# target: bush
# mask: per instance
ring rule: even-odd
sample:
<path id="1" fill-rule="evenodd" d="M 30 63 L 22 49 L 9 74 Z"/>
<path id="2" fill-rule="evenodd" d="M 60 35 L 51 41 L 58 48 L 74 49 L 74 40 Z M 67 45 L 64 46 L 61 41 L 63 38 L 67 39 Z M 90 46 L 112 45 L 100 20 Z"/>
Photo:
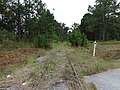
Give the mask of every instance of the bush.
<path id="1" fill-rule="evenodd" d="M 13 32 L 10 32 L 6 30 L 0 30 L 0 43 L 6 44 L 15 40 L 15 36 Z"/>
<path id="2" fill-rule="evenodd" d="M 51 48 L 50 41 L 48 37 L 49 36 L 42 34 L 44 35 L 39 35 L 35 40 L 35 47 L 40 48 L 45 48 L 46 49 Z"/>
<path id="3" fill-rule="evenodd" d="M 88 44 L 88 40 L 85 35 L 86 34 L 82 34 L 79 29 L 77 29 L 75 30 L 71 31 L 73 32 L 69 32 L 68 39 L 72 46 L 85 46 L 85 48 Z"/>
<path id="4" fill-rule="evenodd" d="M 82 34 L 82 39 L 81 46 L 85 46 L 86 48 L 89 44 L 89 42 L 85 34 Z"/>
<path id="5" fill-rule="evenodd" d="M 58 36 L 54 33 L 54 35 L 53 33 L 50 37 L 52 43 L 56 43 L 60 40 Z"/>

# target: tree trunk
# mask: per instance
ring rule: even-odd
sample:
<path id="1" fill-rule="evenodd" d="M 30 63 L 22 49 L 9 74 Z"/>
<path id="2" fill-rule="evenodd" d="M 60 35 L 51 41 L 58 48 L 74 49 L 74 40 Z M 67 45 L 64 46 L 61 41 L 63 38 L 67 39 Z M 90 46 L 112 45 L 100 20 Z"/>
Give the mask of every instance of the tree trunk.
<path id="1" fill-rule="evenodd" d="M 103 11 L 103 27 L 102 36 L 102 40 L 105 41 L 105 13 Z"/>
<path id="2" fill-rule="evenodd" d="M 20 21 L 21 23 L 20 16 L 20 8 L 19 10 L 20 6 L 20 0 L 18 0 L 18 28 L 17 26 L 18 32 L 18 40 L 20 40 L 21 36 L 21 30 L 20 23 L 21 25 Z"/>
<path id="3" fill-rule="evenodd" d="M 102 36 L 102 40 L 105 41 L 105 31 L 103 29 Z"/>

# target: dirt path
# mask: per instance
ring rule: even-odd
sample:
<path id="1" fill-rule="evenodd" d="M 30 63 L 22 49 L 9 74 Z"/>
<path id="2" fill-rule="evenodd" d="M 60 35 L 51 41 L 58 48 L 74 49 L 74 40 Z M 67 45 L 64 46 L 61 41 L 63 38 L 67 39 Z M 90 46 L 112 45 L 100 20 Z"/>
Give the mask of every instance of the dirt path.
<path id="1" fill-rule="evenodd" d="M 67 85 L 63 83 L 58 84 L 54 84 L 54 86 L 53 85 L 54 81 L 56 83 L 58 80 L 62 78 L 62 74 L 60 74 L 64 71 L 65 65 L 68 63 L 64 63 L 68 61 L 66 61 L 66 57 L 67 53 L 70 53 L 74 51 L 73 49 L 67 49 L 63 50 L 52 50 L 47 52 L 43 55 L 37 58 L 36 61 L 38 62 L 34 63 L 36 64 L 30 65 L 29 64 L 15 71 L 11 74 L 9 78 L 4 77 L 4 80 L 0 81 L 0 85 L 5 86 L 7 86 L 5 87 L 0 87 L 0 90 L 2 89 L 3 90 L 20 90 L 18 89 L 23 90 L 43 90 L 43 89 L 40 88 L 45 88 L 44 90 L 46 90 L 46 88 L 51 87 L 49 89 L 49 90 L 53 90 L 54 87 L 54 89 L 55 90 L 68 90 Z M 40 86 L 42 85 L 38 82 L 46 83 L 42 86 Z M 55 80 L 54 79 L 52 75 L 56 75 Z M 37 69 L 35 68 L 40 69 L 40 71 L 34 71 Z M 26 83 L 25 85 L 21 85 L 24 83 Z M 45 68 L 49 68 L 48 70 Z M 42 68 L 44 70 L 41 70 Z M 8 86 L 10 86 L 10 87 L 6 87 Z M 37 81 L 36 79 L 37 77 Z M 52 60 L 53 59 L 55 60 Z M 53 69 L 50 69 L 51 68 Z M 46 72 L 43 72 L 44 71 Z"/>
<path id="2" fill-rule="evenodd" d="M 115 69 L 113 70 L 112 70 L 105 72 L 93 75 L 89 76 L 87 76 L 85 77 L 86 81 L 90 83 L 93 82 L 96 86 L 98 89 L 99 90 L 120 90 L 120 69 Z"/>

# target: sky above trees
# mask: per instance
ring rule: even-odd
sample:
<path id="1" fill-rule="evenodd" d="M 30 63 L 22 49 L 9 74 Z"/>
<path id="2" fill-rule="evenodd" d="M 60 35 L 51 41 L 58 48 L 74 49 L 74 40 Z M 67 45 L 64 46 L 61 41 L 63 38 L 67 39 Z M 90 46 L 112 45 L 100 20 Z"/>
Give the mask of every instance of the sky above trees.
<path id="1" fill-rule="evenodd" d="M 54 42 L 59 41 L 68 40 L 67 35 L 67 31 L 70 29 L 75 30 L 75 29 L 80 31 L 86 35 L 89 40 L 97 40 L 101 41 L 114 40 L 120 40 L 120 2 L 118 3 L 117 4 L 117 0 L 96 0 L 96 3 L 92 2 L 92 0 L 87 0 L 85 3 L 85 0 L 82 2 L 75 0 L 74 1 L 70 0 L 66 0 L 62 2 L 62 0 L 51 1 L 51 2 L 39 0 L 24 0 L 23 2 L 20 0 L 0 0 L 0 28 L 0 42 L 4 42 L 3 40 L 7 39 L 10 37 L 7 35 L 15 36 L 10 39 L 11 40 L 15 40 L 19 41 L 23 39 L 25 40 L 29 40 L 35 42 L 33 41 L 42 37 L 44 42 L 44 38 L 48 38 L 48 43 L 49 41 Z M 75 32 L 72 37 L 77 36 L 77 32 Z M 88 8 L 88 4 L 89 6 L 90 4 L 89 9 Z M 73 43 L 74 41 L 76 39 L 73 39 Z M 73 28 L 68 28 L 71 27 Z M 7 36 L 9 37 L 4 37 Z M 41 39 L 39 40 L 42 41 Z"/>
<path id="2" fill-rule="evenodd" d="M 59 22 L 63 22 L 64 23 L 68 26 L 71 26 L 74 22 L 79 23 L 80 23 L 80 21 L 85 13 L 87 12 L 88 6 L 89 5 L 94 5 L 95 0 L 43 0 L 43 3 L 44 1 L 47 5 L 47 8 L 51 10 L 50 11 L 54 13 L 55 19 L 59 21 Z M 53 8 L 55 9 L 53 12 Z"/>
<path id="3" fill-rule="evenodd" d="M 76 23 L 80 23 L 80 21 L 82 18 L 84 14 L 88 12 L 87 9 L 88 9 L 88 5 L 89 5 L 93 6 L 95 3 L 94 4 L 95 0 L 41 0 L 47 4 L 47 8 L 50 9 L 51 12 L 54 13 L 55 18 L 58 22 L 62 22 L 66 24 L 66 25 L 70 27 L 74 22 Z M 53 8 L 55 9 L 53 12 Z M 118 0 L 119 1 L 120 3 L 120 0 Z"/>
<path id="4" fill-rule="evenodd" d="M 84 15 L 85 14 L 89 11 L 87 10 L 89 5 L 93 6 L 94 4 L 95 6 L 95 0 L 42 0 L 42 2 L 46 3 L 46 6 L 51 12 L 52 13 L 54 14 L 56 20 L 59 22 L 65 23 L 67 27 L 68 25 L 70 28 L 73 23 L 79 23 L 80 25 L 80 22 Z M 24 0 L 20 0 L 21 2 Z M 120 0 L 117 1 L 120 2 Z"/>

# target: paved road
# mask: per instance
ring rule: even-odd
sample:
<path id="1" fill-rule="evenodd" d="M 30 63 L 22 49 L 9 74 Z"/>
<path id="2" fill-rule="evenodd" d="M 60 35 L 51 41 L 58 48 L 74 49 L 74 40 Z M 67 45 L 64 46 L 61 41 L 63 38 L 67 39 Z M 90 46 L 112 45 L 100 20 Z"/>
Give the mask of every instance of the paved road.
<path id="1" fill-rule="evenodd" d="M 99 90 L 120 90 L 120 69 L 116 69 L 112 70 L 105 72 L 93 75 L 89 76 L 86 76 L 85 78 L 87 82 L 93 82 L 95 85 L 96 83 L 96 85 L 98 89 Z"/>

